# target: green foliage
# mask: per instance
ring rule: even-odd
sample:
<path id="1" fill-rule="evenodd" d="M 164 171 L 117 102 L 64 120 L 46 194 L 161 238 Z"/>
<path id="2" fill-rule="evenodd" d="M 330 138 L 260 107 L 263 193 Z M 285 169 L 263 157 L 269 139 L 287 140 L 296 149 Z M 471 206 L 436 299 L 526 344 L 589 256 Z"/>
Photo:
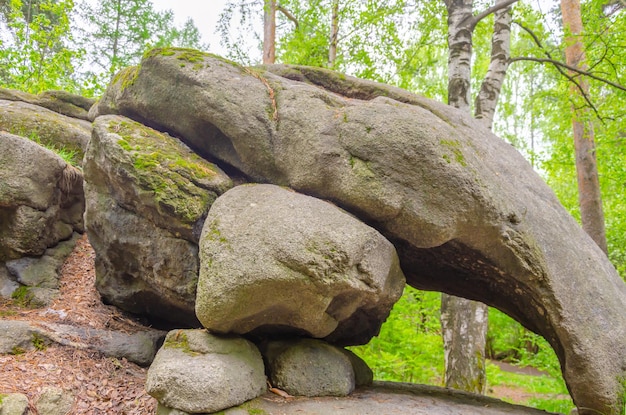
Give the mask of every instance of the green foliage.
<path id="1" fill-rule="evenodd" d="M 589 77 L 584 78 L 590 84 L 589 101 L 571 101 L 573 84 L 562 75 L 541 87 L 545 104 L 539 104 L 539 111 L 533 111 L 543 115 L 536 128 L 546 139 L 546 152 L 539 165 L 544 176 L 559 198 L 561 202 L 576 219 L 580 220 L 573 141 L 571 137 L 571 117 L 562 114 L 571 114 L 572 106 L 592 106 L 593 124 L 607 235 L 608 255 L 622 277 L 626 279 L 626 205 L 623 201 L 626 197 L 626 165 L 625 161 L 626 139 L 626 110 L 623 103 L 626 99 L 626 91 L 613 87 L 602 81 Z M 626 9 L 616 10 L 606 9 L 603 2 L 592 0 L 583 3 L 583 12 L 585 27 L 583 41 L 587 55 L 590 73 L 616 83 L 626 84 L 623 71 L 626 54 L 623 47 L 623 36 L 616 36 L 615 31 L 626 27 Z"/>
<path id="2" fill-rule="evenodd" d="M 445 102 L 447 98 L 447 27 L 446 20 L 442 18 L 446 13 L 445 3 L 441 1 L 433 2 L 418 2 L 415 6 L 413 13 L 408 22 L 409 26 L 403 31 L 407 38 L 401 43 L 405 45 L 398 50 L 397 57 L 393 61 L 395 72 L 391 82 L 407 90 L 414 91 L 427 97 L 435 99 L 441 102 Z"/>
<path id="3" fill-rule="evenodd" d="M 557 357 L 550 345 L 544 338 L 524 328 L 513 319 L 496 309 L 491 308 L 489 312 L 489 328 L 487 344 L 488 356 L 495 359 L 502 360 L 521 366 L 532 366 L 546 372 L 552 377 L 560 381 L 563 388 L 565 387 Z"/>
<path id="4" fill-rule="evenodd" d="M 487 365 L 487 375 L 490 386 L 497 385 L 504 385 L 522 387 L 529 393 L 535 394 L 524 404 L 543 410 L 567 413 L 574 407 L 562 375 L 557 356 L 547 341 L 540 336 L 529 331 L 505 314 L 495 309 L 489 309 L 489 328 L 487 345 L 489 357 L 500 359 L 521 367 L 530 367 L 538 369 L 543 372 L 544 376 L 532 376 L 509 373 L 502 371 L 494 365 Z"/>
<path id="5" fill-rule="evenodd" d="M 47 348 L 46 339 L 37 333 L 33 333 L 32 335 L 32 339 L 31 341 L 36 350 L 40 351 L 44 351 Z"/>
<path id="6" fill-rule="evenodd" d="M 375 379 L 384 380 L 432 384 L 440 385 L 443 377 L 443 347 L 439 319 L 440 293 L 419 291 L 407 286 L 402 297 L 395 305 L 389 317 L 383 326 L 379 335 L 371 340 L 367 345 L 352 347 L 351 350 L 365 360 L 373 370 Z"/>
<path id="7" fill-rule="evenodd" d="M 0 310 L 0 318 L 10 317 L 14 316 L 18 314 L 17 311 L 13 310 Z"/>
<path id="8" fill-rule="evenodd" d="M 33 296 L 28 286 L 19 286 L 11 295 L 11 299 L 13 300 L 14 304 L 20 307 L 29 307 Z"/>
<path id="9" fill-rule="evenodd" d="M 27 351 L 21 347 L 17 346 L 15 346 L 11 349 L 11 353 L 9 354 L 16 355 L 20 355 L 25 353 Z"/>
<path id="10" fill-rule="evenodd" d="M 411 17 L 417 14 L 412 12 L 414 6 L 403 0 L 383 1 L 379 0 L 355 1 L 357 0 L 340 1 L 339 14 L 340 33 L 337 46 L 337 56 L 333 69 L 361 77 L 391 83 L 396 77 L 396 70 L 389 62 L 397 63 L 401 61 L 404 51 L 402 32 L 408 32 Z M 322 67 L 328 67 L 330 25 L 332 14 L 332 0 L 310 0 L 305 1 L 287 0 L 280 2 L 280 7 L 290 14 L 277 12 L 277 39 L 276 50 L 277 62 Z M 261 34 L 258 30 L 263 17 L 263 1 L 230 0 L 220 16 L 218 30 L 221 35 L 221 42 L 229 52 L 228 57 L 244 64 L 258 63 Z"/>
<path id="11" fill-rule="evenodd" d="M 494 364 L 488 364 L 486 369 L 488 380 L 488 390 L 498 386 L 520 389 L 524 394 L 533 396 L 522 402 L 511 402 L 514 403 L 522 403 L 528 406 L 543 410 L 567 414 L 574 408 L 573 403 L 561 381 L 548 375 L 538 376 L 515 373 L 504 371 Z M 504 399 L 506 402 L 511 400 Z"/>
<path id="12" fill-rule="evenodd" d="M 440 300 L 440 293 L 419 291 L 407 286 L 403 295 L 396 304 L 378 336 L 373 339 L 366 345 L 349 348 L 366 361 L 373 371 L 375 379 L 381 380 L 441 385 L 443 377 L 443 345 L 439 318 Z M 560 371 L 558 359 L 548 343 L 543 338 L 524 329 L 520 324 L 496 309 L 489 310 L 488 358 L 500 357 L 520 367 L 531 366 L 543 372 L 545 376 L 532 376 L 506 372 L 491 364 L 487 364 L 487 378 L 488 388 L 495 386 L 505 386 L 519 388 L 529 395 L 535 395 L 524 404 L 541 409 L 568 412 L 573 406 Z"/>
<path id="13" fill-rule="evenodd" d="M 175 27 L 173 14 L 170 9 L 162 12 L 155 10 L 150 0 L 105 0 L 97 2 L 95 6 L 90 2 L 84 1 L 79 5 L 81 18 L 87 23 L 87 27 L 80 31 L 80 41 L 86 53 L 86 61 L 81 73 L 84 94 L 89 95 L 99 94 L 118 71 L 129 66 L 138 64 L 144 52 L 156 47 L 176 46 L 202 49 L 207 47 L 201 41 L 200 33 L 190 18 L 180 27 Z"/>
<path id="14" fill-rule="evenodd" d="M 61 145 L 53 142 L 47 141 L 42 140 L 37 132 L 35 130 L 29 134 L 24 134 L 19 132 L 15 132 L 15 134 L 20 135 L 33 141 L 45 148 L 54 152 L 60 157 L 67 163 L 72 165 L 76 167 L 79 166 L 82 159 L 83 153 L 75 149 L 66 147 L 65 145 Z"/>
<path id="15" fill-rule="evenodd" d="M 0 86 L 36 93 L 51 89 L 64 89 L 70 91 L 77 89 L 73 77 L 73 60 L 81 57 L 81 51 L 71 48 L 72 40 L 69 16 L 74 6 L 73 0 L 44 0 L 25 3 L 21 0 L 9 0 L 3 10 L 4 20 L 0 22 L 0 73 Z"/>

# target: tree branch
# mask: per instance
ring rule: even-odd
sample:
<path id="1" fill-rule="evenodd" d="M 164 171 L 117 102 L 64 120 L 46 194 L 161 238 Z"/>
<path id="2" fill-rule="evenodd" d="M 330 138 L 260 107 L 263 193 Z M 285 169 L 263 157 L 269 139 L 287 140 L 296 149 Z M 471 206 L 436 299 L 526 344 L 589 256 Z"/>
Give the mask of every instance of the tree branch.
<path id="1" fill-rule="evenodd" d="M 565 63 L 549 58 L 523 57 L 514 57 L 516 58 L 511 58 L 511 62 L 518 61 L 532 61 L 542 63 L 549 63 L 557 67 L 565 68 L 566 69 L 588 77 L 606 84 L 615 88 L 626 92 L 626 86 L 619 84 L 596 75 L 588 71 L 568 65 Z"/>
<path id="2" fill-rule="evenodd" d="M 599 120 L 603 120 L 594 104 L 591 101 L 588 95 L 584 90 L 584 89 L 574 78 L 574 77 L 566 73 L 562 68 L 569 68 L 570 66 L 558 61 L 551 59 L 542 58 L 526 57 L 515 57 L 510 60 L 511 63 L 518 61 L 532 61 L 542 63 L 550 63 L 558 70 L 560 74 L 566 78 L 571 82 L 577 87 L 588 106 L 592 109 Z M 576 73 L 581 70 L 576 69 Z"/>
<path id="3" fill-rule="evenodd" d="M 529 28 L 528 28 L 519 22 L 514 20 L 512 23 L 518 25 L 521 29 L 525 31 L 532 37 L 534 41 L 537 45 L 544 53 L 548 58 L 552 59 L 552 57 L 550 53 L 545 49 L 537 35 Z"/>
<path id="4" fill-rule="evenodd" d="M 511 58 L 511 63 L 517 61 L 532 61 L 540 63 L 548 63 L 553 65 L 559 72 L 563 76 L 571 82 L 577 87 L 588 106 L 592 109 L 599 120 L 603 121 L 603 117 L 601 117 L 596 107 L 594 106 L 589 97 L 580 84 L 571 76 L 563 70 L 566 69 L 578 74 L 583 75 L 604 83 L 620 90 L 626 91 L 626 87 L 598 76 L 592 73 L 566 64 L 558 60 L 552 58 L 550 52 L 545 49 L 536 34 L 530 29 L 520 23 L 515 21 L 514 23 L 529 34 L 540 49 L 541 49 L 548 58 L 522 57 Z"/>
<path id="5" fill-rule="evenodd" d="M 277 5 L 277 10 L 284 14 L 287 19 L 293 22 L 296 30 L 299 28 L 299 23 L 297 19 L 291 12 L 281 5 Z"/>
<path id="6" fill-rule="evenodd" d="M 484 18 L 495 12 L 499 10 L 510 6 L 520 0 L 506 0 L 496 4 L 473 17 L 469 23 L 470 30 L 473 30 L 477 23 Z"/>

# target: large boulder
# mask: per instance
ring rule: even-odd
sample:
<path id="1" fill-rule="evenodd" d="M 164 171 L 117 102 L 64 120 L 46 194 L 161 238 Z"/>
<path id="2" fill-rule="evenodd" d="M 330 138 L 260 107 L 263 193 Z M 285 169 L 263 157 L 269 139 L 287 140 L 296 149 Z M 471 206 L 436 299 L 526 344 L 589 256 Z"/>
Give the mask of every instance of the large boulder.
<path id="1" fill-rule="evenodd" d="M 25 138 L 0 131 L 0 140 L 3 150 L 0 154 L 0 263 L 26 256 L 41 256 L 47 249 L 56 245 L 61 241 L 69 239 L 75 232 L 83 232 L 83 221 L 84 201 L 82 189 L 83 180 L 82 173 L 54 153 Z"/>
<path id="2" fill-rule="evenodd" d="M 66 162 L 58 155 L 26 138 L 0 131 L 0 140 L 3 150 L 0 156 L 0 297 L 7 298 L 13 296 L 22 284 L 18 299 L 25 305 L 47 305 L 58 293 L 58 278 L 61 264 L 74 247 L 78 234 L 84 230 L 83 221 L 84 204 L 82 172 Z"/>
<path id="3" fill-rule="evenodd" d="M 130 312 L 143 314 L 154 319 L 176 323 L 180 326 L 198 325 L 194 310 L 198 272 L 198 240 L 208 209 L 217 196 L 232 186 L 230 179 L 219 168 L 196 155 L 178 140 L 123 117 L 108 116 L 98 118 L 94 123 L 94 132 L 87 151 L 84 164 L 86 209 L 85 222 L 90 241 L 96 253 L 96 285 L 104 300 Z"/>
<path id="4" fill-rule="evenodd" d="M 91 125 L 87 120 L 73 118 L 31 103 L 19 101 L 13 101 L 0 99 L 0 129 L 32 140 L 59 151 L 65 151 L 68 155 L 73 153 L 73 163 L 82 164 L 83 155 L 91 135 Z"/>
<path id="5" fill-rule="evenodd" d="M 213 55 L 169 48 L 148 53 L 138 68 L 112 85 L 92 114 L 111 112 L 125 114 L 181 137 L 202 154 L 217 158 L 258 181 L 270 182 L 337 203 L 380 231 L 396 245 L 408 283 L 418 288 L 437 290 L 480 301 L 499 308 L 549 340 L 559 357 L 566 382 L 581 413 L 619 414 L 623 404 L 626 373 L 626 286 L 602 251 L 586 235 L 524 158 L 513 148 L 461 111 L 392 87 L 355 79 L 321 69 L 281 66 L 243 68 Z M 195 63 L 183 66 L 185 59 Z"/>
<path id="6" fill-rule="evenodd" d="M 97 100 L 89 98 L 59 90 L 44 91 L 36 95 L 31 94 L 21 91 L 4 88 L 0 88 L 0 100 L 16 101 L 20 101 L 46 108 L 57 113 L 73 118 L 88 120 L 88 112 Z"/>
<path id="7" fill-rule="evenodd" d="M 191 413 L 213 413 L 243 403 L 264 393 L 266 389 L 266 381 L 263 361 L 259 352 L 255 345 L 243 338 L 223 338 L 214 336 L 203 330 L 176 330 L 169 332 L 162 347 L 158 352 L 148 372 L 146 382 L 146 391 L 158 400 L 160 405 L 175 410 Z"/>
<path id="8" fill-rule="evenodd" d="M 211 208 L 205 222 L 200 243 L 200 274 L 196 303 L 196 314 L 206 328 L 219 332 L 270 334 L 281 332 L 301 333 L 343 344 L 364 344 L 378 333 L 382 323 L 401 294 L 405 283 L 394 246 L 375 230 L 359 221 L 332 204 L 273 185 L 252 184 L 235 187 L 218 198 Z"/>

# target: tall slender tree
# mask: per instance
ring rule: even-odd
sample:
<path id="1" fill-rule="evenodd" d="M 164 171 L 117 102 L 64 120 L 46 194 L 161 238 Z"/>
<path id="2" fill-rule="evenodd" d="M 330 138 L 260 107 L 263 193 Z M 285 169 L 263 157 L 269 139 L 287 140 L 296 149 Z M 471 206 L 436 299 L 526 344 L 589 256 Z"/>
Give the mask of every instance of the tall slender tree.
<path id="1" fill-rule="evenodd" d="M 561 8 L 566 38 L 565 56 L 567 64 L 574 69 L 569 71 L 575 84 L 571 86 L 573 99 L 572 106 L 572 120 L 579 199 L 582 227 L 603 251 L 607 254 L 607 247 L 604 218 L 596 155 L 596 149 L 591 109 L 581 101 L 580 97 L 589 95 L 589 85 L 586 79 L 574 70 L 579 69 L 584 71 L 588 70 L 584 46 L 582 41 L 583 27 L 580 4 L 580 0 L 561 0 Z"/>
<path id="2" fill-rule="evenodd" d="M 444 0 L 448 13 L 448 104 L 467 112 L 471 111 L 470 99 L 471 69 L 473 43 L 472 36 L 477 23 L 485 17 L 493 13 L 497 13 L 494 29 L 490 67 L 476 100 L 476 116 L 491 128 L 496 104 L 508 64 L 510 45 L 510 15 L 508 7 L 518 0 L 497 0 L 494 6 L 474 16 L 473 0 Z M 445 386 L 483 394 L 486 386 L 485 357 L 486 338 L 488 326 L 488 307 L 484 304 L 442 293 L 441 320 L 444 343 L 445 375 Z"/>
<path id="3" fill-rule="evenodd" d="M 339 0 L 333 0 L 332 5 L 332 11 L 330 31 L 328 62 L 327 66 L 330 68 L 334 68 L 337 57 L 337 52 L 339 29 Z"/>
<path id="4" fill-rule="evenodd" d="M 264 18 L 263 25 L 264 29 L 263 46 L 263 56 L 262 60 L 263 64 L 273 64 L 275 61 L 276 35 L 276 8 L 277 10 L 276 0 L 264 0 Z"/>

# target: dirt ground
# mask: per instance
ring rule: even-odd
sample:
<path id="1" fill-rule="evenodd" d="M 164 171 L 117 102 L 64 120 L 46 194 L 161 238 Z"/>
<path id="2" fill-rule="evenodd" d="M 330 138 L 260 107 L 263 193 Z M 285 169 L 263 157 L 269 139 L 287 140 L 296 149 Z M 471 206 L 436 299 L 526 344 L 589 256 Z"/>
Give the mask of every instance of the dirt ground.
<path id="1" fill-rule="evenodd" d="M 127 361 L 106 357 L 98 353 L 57 345 L 52 345 L 42 350 L 37 350 L 15 355 L 0 355 L 0 393 L 22 393 L 28 396 L 32 414 L 37 415 L 34 405 L 45 386 L 56 386 L 73 393 L 75 398 L 72 414 L 100 415 L 107 414 L 144 415 L 156 413 L 156 400 L 145 393 L 144 386 L 147 370 Z M 63 323 L 83 327 L 131 332 L 138 330 L 140 325 L 114 308 L 103 304 L 95 288 L 94 252 L 85 235 L 79 241 L 75 249 L 63 266 L 59 298 L 48 308 L 30 310 L 17 307 L 9 302 L 0 303 L 0 316 L 4 319 Z"/>

